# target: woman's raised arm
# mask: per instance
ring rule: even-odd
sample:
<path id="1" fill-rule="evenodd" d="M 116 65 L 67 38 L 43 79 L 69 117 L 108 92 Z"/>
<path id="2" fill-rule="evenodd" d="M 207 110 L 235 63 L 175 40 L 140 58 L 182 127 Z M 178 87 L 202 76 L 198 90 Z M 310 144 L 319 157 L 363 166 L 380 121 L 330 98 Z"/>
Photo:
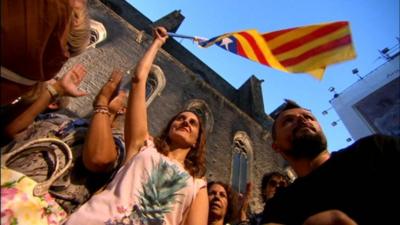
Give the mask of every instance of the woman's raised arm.
<path id="1" fill-rule="evenodd" d="M 132 79 L 132 86 L 129 97 L 125 125 L 125 139 L 127 154 L 126 160 L 128 160 L 137 153 L 141 146 L 143 146 L 144 142 L 149 136 L 147 122 L 146 96 L 146 83 L 150 70 L 158 51 L 165 42 L 168 37 L 166 29 L 162 27 L 158 27 L 154 29 L 154 39 L 151 45 L 142 58 L 135 67 L 134 76 Z"/>

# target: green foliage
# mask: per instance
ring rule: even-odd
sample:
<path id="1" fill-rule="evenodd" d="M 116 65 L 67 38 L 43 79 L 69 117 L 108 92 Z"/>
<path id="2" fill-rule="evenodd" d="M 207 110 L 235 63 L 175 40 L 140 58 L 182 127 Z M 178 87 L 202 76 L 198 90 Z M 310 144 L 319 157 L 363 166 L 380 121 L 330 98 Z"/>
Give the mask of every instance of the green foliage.
<path id="1" fill-rule="evenodd" d="M 139 197 L 140 204 L 140 208 L 134 208 L 132 213 L 137 213 L 140 219 L 143 224 L 163 224 L 165 214 L 171 211 L 174 204 L 176 202 L 180 203 L 179 198 L 180 194 L 177 193 L 186 186 L 186 182 L 190 177 L 188 173 L 180 170 L 177 166 L 167 164 L 166 161 L 161 158 L 159 163 L 156 166 L 153 160 L 153 168 L 146 183 L 144 185 Z"/>

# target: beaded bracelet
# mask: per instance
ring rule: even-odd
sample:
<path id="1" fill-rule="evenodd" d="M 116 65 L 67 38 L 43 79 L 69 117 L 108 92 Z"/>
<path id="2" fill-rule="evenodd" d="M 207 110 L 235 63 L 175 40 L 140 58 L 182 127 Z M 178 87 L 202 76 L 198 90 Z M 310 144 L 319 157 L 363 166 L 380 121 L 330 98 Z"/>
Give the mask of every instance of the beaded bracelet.
<path id="1" fill-rule="evenodd" d="M 111 116 L 111 114 L 108 109 L 109 108 L 96 108 L 92 111 L 95 113 L 99 113 L 106 114 L 109 116 Z"/>
<path id="2" fill-rule="evenodd" d="M 96 104 L 98 105 L 94 105 L 95 110 L 96 109 L 99 108 L 108 109 L 108 106 L 106 105 Z"/>
<path id="3" fill-rule="evenodd" d="M 109 108 L 107 107 L 94 107 L 94 111 L 99 110 L 108 111 L 109 113 Z"/>

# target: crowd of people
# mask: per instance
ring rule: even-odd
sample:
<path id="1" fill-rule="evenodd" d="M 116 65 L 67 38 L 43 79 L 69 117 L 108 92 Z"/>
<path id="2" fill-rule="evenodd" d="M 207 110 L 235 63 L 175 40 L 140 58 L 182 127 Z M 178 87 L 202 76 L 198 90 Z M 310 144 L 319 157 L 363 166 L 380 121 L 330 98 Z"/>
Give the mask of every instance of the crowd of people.
<path id="1" fill-rule="evenodd" d="M 285 105 L 275 116 L 272 128 L 272 148 L 285 159 L 298 177 L 293 181 L 281 171 L 271 171 L 262 177 L 259 190 L 264 207 L 262 212 L 257 213 L 250 211 L 249 202 L 253 195 L 253 183 L 248 183 L 245 193 L 237 193 L 227 184 L 221 181 L 207 181 L 205 177 L 206 139 L 205 122 L 196 111 L 184 110 L 174 115 L 158 137 L 149 133 L 146 102 L 146 83 L 153 63 L 159 51 L 168 38 L 167 30 L 162 27 L 154 28 L 153 41 L 136 65 L 129 90 L 118 90 L 122 77 L 121 71 L 115 70 L 96 96 L 90 118 L 79 118 L 62 110 L 64 97 L 78 97 L 86 95 L 79 87 L 87 72 L 83 65 L 77 63 L 59 79 L 52 79 L 68 59 L 83 52 L 90 42 L 89 17 L 86 0 L 69 0 L 49 1 L 29 0 L 21 1 L 5 0 L 1 2 L 2 18 L 1 112 L 2 154 L 12 151 L 28 141 L 43 137 L 56 137 L 66 142 L 74 151 L 74 166 L 58 183 L 69 183 L 63 187 L 50 190 L 51 194 L 67 213 L 68 217 L 61 224 L 166 224 L 259 225 L 263 224 L 316 225 L 394 224 L 399 222 L 394 205 L 399 201 L 399 184 L 394 181 L 400 168 L 400 138 L 376 134 L 361 139 L 345 149 L 330 153 L 327 148 L 327 141 L 320 125 L 311 111 L 287 99 Z M 8 166 L 38 180 L 46 178 L 46 173 L 37 171 L 45 168 L 46 160 L 38 160 L 39 154 L 30 154 Z M 2 221 L 12 221 L 1 209 Z"/>

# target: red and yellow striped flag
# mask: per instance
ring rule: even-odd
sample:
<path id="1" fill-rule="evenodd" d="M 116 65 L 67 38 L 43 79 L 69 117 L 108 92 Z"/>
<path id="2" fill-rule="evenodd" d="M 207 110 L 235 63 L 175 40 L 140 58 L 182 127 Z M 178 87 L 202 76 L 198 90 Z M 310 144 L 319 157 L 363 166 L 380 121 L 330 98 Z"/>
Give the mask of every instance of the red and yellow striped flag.
<path id="1" fill-rule="evenodd" d="M 291 73 L 308 73 L 321 80 L 326 66 L 355 58 L 355 52 L 353 46 L 348 22 L 341 22 L 337 22 L 293 28 L 261 34 L 255 30 L 250 30 L 225 34 L 199 43 L 201 46 L 206 47 L 216 44 L 226 50 L 279 70 Z"/>

